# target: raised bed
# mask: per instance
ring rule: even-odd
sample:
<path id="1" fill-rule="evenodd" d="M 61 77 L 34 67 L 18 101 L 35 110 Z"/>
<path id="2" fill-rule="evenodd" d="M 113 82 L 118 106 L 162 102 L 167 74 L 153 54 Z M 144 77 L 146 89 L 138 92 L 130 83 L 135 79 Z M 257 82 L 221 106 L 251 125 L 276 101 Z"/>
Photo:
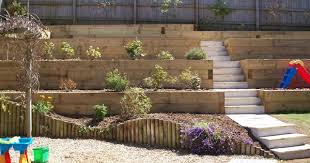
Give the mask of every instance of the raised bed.
<path id="1" fill-rule="evenodd" d="M 202 88 L 213 88 L 213 62 L 210 60 L 200 60 L 196 61 L 190 60 L 173 60 L 169 61 L 165 60 L 114 60 L 95 61 L 75 60 L 76 61 L 68 60 L 56 60 L 54 61 L 39 61 L 40 67 L 40 89 L 59 89 L 59 83 L 61 79 L 66 79 L 68 78 L 74 80 L 77 84 L 78 89 L 105 89 L 105 81 L 106 73 L 117 68 L 121 73 L 125 73 L 133 86 L 137 86 L 142 85 L 142 80 L 147 77 L 149 77 L 156 64 L 161 66 L 172 75 L 179 75 L 184 70 L 191 67 L 192 71 L 198 73 L 202 83 L 201 84 Z M 16 75 L 18 71 L 16 63 L 11 61 L 0 61 L 0 75 L 5 77 L 0 79 L 0 89 L 5 90 L 16 90 L 18 85 Z"/>
<path id="2" fill-rule="evenodd" d="M 123 122 L 108 128 L 90 128 L 71 122 L 50 116 L 34 112 L 32 117 L 33 123 L 33 136 L 43 136 L 55 138 L 70 138 L 91 139 L 108 140 L 126 143 L 162 147 L 178 149 L 187 149 L 189 146 L 184 146 L 182 142 L 186 141 L 186 137 L 183 137 L 181 133 L 181 124 L 170 120 L 163 120 L 154 118 L 140 119 L 135 119 Z M 25 109 L 21 106 L 15 103 L 1 101 L 0 118 L 0 136 L 12 136 L 19 135 L 23 136 L 25 134 L 24 123 Z M 264 150 L 258 146 L 241 143 L 236 143 L 232 147 L 232 154 L 253 155 L 260 155 L 269 158 L 274 158 L 275 156 L 271 152 Z"/>
<path id="3" fill-rule="evenodd" d="M 224 114 L 224 92 L 208 91 L 187 91 L 165 90 L 161 90 L 159 91 L 146 91 L 146 95 L 150 97 L 152 102 L 152 107 L 151 112 L 156 113 L 168 113 L 172 112 L 177 113 L 194 113 L 217 114 Z M 33 96 L 35 96 L 34 99 L 38 99 L 39 95 L 47 95 L 53 97 L 53 103 L 55 107 L 55 111 L 60 114 L 69 115 L 93 115 L 94 111 L 92 107 L 99 104 L 104 104 L 109 107 L 109 114 L 118 114 L 120 111 L 120 100 L 124 93 L 101 91 L 76 91 L 72 92 L 58 91 L 41 91 Z M 20 94 L 16 92 L 6 92 L 5 94 L 9 96 L 16 96 Z"/>
<path id="4" fill-rule="evenodd" d="M 290 112 L 309 112 L 310 110 L 310 89 L 305 89 L 307 90 L 260 90 L 259 92 L 259 96 L 262 100 L 265 107 L 265 112 L 268 113 Z"/>
<path id="5" fill-rule="evenodd" d="M 288 63 L 293 59 L 247 59 L 241 61 L 241 65 L 246 78 L 246 80 L 248 83 L 250 88 L 278 88 L 285 72 L 288 67 Z M 303 60 L 306 68 L 310 68 L 310 60 L 306 59 Z"/>

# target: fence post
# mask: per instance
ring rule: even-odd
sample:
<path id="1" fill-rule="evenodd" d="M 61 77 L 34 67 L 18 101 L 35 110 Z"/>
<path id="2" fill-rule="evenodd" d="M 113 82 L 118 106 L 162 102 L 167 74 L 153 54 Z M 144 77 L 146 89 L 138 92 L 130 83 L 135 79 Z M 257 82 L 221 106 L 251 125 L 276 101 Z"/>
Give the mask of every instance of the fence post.
<path id="1" fill-rule="evenodd" d="M 194 3 L 195 8 L 194 6 L 194 10 L 195 14 L 194 12 L 195 22 L 195 30 L 199 29 L 198 28 L 199 20 L 199 0 L 196 0 L 194 1 L 195 5 Z"/>
<path id="2" fill-rule="evenodd" d="M 133 24 L 136 24 L 137 22 L 137 0 L 134 0 L 133 13 Z"/>
<path id="3" fill-rule="evenodd" d="M 72 13 L 73 21 L 72 19 L 73 22 L 71 23 L 76 24 L 77 21 L 76 16 L 77 12 L 76 14 L 77 2 L 77 0 L 72 0 Z"/>
<path id="4" fill-rule="evenodd" d="M 259 31 L 260 29 L 260 1 L 258 0 L 256 0 L 256 30 Z"/>

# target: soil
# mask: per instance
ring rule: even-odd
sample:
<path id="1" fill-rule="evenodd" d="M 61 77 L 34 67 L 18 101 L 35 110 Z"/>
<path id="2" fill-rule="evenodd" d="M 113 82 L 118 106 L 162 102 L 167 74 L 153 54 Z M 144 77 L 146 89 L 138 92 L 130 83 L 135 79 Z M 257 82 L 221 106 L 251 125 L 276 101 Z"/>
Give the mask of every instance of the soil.
<path id="1" fill-rule="evenodd" d="M 228 117 L 224 115 L 208 114 L 195 114 L 173 113 L 156 113 L 152 114 L 148 114 L 141 117 L 136 118 L 157 118 L 157 119 L 173 121 L 180 123 L 183 131 L 193 126 L 207 127 L 208 125 L 212 125 L 217 131 L 221 131 L 222 134 L 226 137 L 237 142 L 252 142 L 256 145 L 262 147 L 252 136 L 246 129 L 240 126 Z M 58 119 L 68 122 L 70 122 L 85 126 L 96 127 L 101 128 L 105 128 L 112 125 L 113 126 L 118 124 L 124 122 L 121 117 L 117 115 L 104 118 L 104 120 L 100 121 L 92 117 L 68 117 L 64 116 L 54 113 L 50 113 L 49 115 Z"/>

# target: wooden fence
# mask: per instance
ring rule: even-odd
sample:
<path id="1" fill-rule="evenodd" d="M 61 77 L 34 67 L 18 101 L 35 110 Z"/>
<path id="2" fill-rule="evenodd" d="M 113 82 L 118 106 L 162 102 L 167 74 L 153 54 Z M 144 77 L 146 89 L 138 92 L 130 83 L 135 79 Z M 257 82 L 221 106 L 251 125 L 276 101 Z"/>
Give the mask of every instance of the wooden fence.
<path id="1" fill-rule="evenodd" d="M 30 0 L 30 11 L 38 15 L 42 20 L 51 24 L 115 24 L 124 23 L 128 24 L 143 23 L 187 23 L 199 25 L 201 29 L 216 30 L 232 29 L 243 30 L 252 30 L 256 29 L 265 30 L 279 29 L 288 30 L 310 30 L 310 0 L 227 0 L 229 8 L 232 8 L 232 13 L 226 16 L 224 20 L 215 16 L 211 9 L 217 0 L 182 0 L 182 4 L 175 8 L 170 9 L 166 15 L 160 12 L 162 0 Z M 112 5 L 104 7 L 98 7 L 98 1 L 102 2 L 106 1 L 111 3 Z M 21 0 L 26 6 L 27 0 Z"/>
<path id="2" fill-rule="evenodd" d="M 74 138 L 87 139 L 110 140 L 125 143 L 129 143 L 143 145 L 148 145 L 160 147 L 179 149 L 188 149 L 188 146 L 181 143 L 186 141 L 187 137 L 181 136 L 181 125 L 175 122 L 156 119 L 138 119 L 130 120 L 112 127 L 104 129 L 84 127 L 74 123 L 69 122 L 46 115 L 34 112 L 32 118 L 33 122 L 32 131 L 33 136 L 42 136 L 54 138 Z M 25 126 L 24 122 L 25 112 L 25 108 L 15 103 L 2 101 L 0 104 L 0 137 L 25 136 Z M 233 154 L 244 155 L 258 155 L 269 158 L 275 158 L 274 154 L 259 147 L 252 145 L 240 143 L 235 143 L 233 147 Z"/>

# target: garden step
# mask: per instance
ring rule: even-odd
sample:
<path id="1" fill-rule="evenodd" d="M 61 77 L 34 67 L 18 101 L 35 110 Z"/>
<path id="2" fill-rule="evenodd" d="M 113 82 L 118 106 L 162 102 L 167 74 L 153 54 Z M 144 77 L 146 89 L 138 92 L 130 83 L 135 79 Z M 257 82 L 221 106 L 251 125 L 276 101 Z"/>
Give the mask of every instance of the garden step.
<path id="1" fill-rule="evenodd" d="M 240 68 L 241 64 L 240 66 L 240 61 L 213 61 L 213 67 L 216 68 Z"/>
<path id="2" fill-rule="evenodd" d="M 215 51 L 205 51 L 208 57 L 209 56 L 228 56 L 228 53 L 223 51 L 224 52 L 220 51 L 219 52 Z"/>
<path id="3" fill-rule="evenodd" d="M 225 113 L 228 114 L 263 114 L 265 112 L 264 107 L 265 106 L 253 105 L 241 105 L 239 106 L 225 106 Z"/>
<path id="4" fill-rule="evenodd" d="M 273 125 L 272 122 L 269 121 L 269 122 L 267 120 L 266 124 L 265 126 L 251 127 L 251 130 L 254 136 L 258 138 L 259 137 L 272 136 L 285 134 L 289 134 L 296 133 L 295 125 L 293 124 L 279 124 Z M 268 123 L 270 123 L 268 126 L 267 122 Z"/>
<path id="5" fill-rule="evenodd" d="M 224 46 L 224 42 L 220 41 L 201 41 L 200 45 L 203 46 Z"/>
<path id="6" fill-rule="evenodd" d="M 201 47 L 204 51 L 208 53 L 209 52 L 227 52 L 226 48 L 223 46 L 219 46 L 221 47 Z"/>
<path id="7" fill-rule="evenodd" d="M 270 136 L 262 137 L 259 138 L 261 142 L 265 145 L 270 149 L 275 148 L 279 148 L 295 146 L 303 145 L 307 143 L 308 139 L 307 135 L 294 133 L 295 134 L 287 134 Z"/>
<path id="8" fill-rule="evenodd" d="M 230 75 L 238 75 L 242 74 L 242 70 L 239 68 L 215 68 L 213 71 L 213 75 L 225 75 L 223 74 Z"/>
<path id="9" fill-rule="evenodd" d="M 243 89 L 248 88 L 248 83 L 246 82 L 214 82 L 213 84 L 213 88 L 216 89 Z"/>
<path id="10" fill-rule="evenodd" d="M 213 77 L 213 81 L 216 82 L 239 82 L 244 81 L 245 78 L 244 75 L 214 75 Z"/>
<path id="11" fill-rule="evenodd" d="M 310 145 L 308 144 L 304 144 L 306 145 L 294 146 L 293 147 L 277 148 L 271 149 L 271 151 L 277 155 L 280 159 L 285 160 L 298 159 L 305 158 L 309 158 L 310 156 Z"/>
<path id="12" fill-rule="evenodd" d="M 207 59 L 212 60 L 225 61 L 230 61 L 231 60 L 230 56 L 207 56 Z"/>
<path id="13" fill-rule="evenodd" d="M 259 98 L 255 97 L 242 97 L 238 98 L 225 98 L 225 106 L 232 106 L 247 105 L 257 105 L 261 104 L 261 100 Z"/>
<path id="14" fill-rule="evenodd" d="M 256 89 L 227 89 L 229 90 L 224 90 L 225 94 L 225 97 L 228 97 L 226 98 L 231 97 L 257 97 L 257 93 L 258 93 Z"/>

